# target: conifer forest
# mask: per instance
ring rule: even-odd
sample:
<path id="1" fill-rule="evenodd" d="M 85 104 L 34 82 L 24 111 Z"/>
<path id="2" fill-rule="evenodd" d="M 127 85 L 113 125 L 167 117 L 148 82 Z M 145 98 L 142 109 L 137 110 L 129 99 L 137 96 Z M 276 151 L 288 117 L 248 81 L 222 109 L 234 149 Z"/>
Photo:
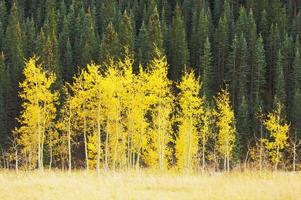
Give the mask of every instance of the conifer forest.
<path id="1" fill-rule="evenodd" d="M 45 169 L 72 170 L 117 171 L 129 169 L 142 169 L 164 171 L 202 172 L 206 171 L 225 172 L 239 169 L 301 171 L 301 2 L 297 0 L 0 0 L 0 167 L 4 169 L 26 170 Z"/>

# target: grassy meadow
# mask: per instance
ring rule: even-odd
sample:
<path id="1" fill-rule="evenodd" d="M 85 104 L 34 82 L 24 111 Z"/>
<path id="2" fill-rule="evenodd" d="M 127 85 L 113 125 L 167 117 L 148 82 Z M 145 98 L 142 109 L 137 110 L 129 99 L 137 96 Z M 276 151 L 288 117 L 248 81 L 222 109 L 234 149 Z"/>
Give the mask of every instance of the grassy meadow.
<path id="1" fill-rule="evenodd" d="M 233 200 L 296 200 L 301 199 L 301 173 L 277 172 L 266 172 L 262 173 L 256 172 L 249 172 L 239 173 L 233 172 L 229 174 L 185 174 L 181 175 L 172 173 L 168 173 L 162 174 L 142 171 L 140 172 L 116 172 L 102 173 L 98 175 L 93 173 L 77 172 L 70 174 L 63 172 L 46 171 L 44 172 L 20 172 L 17 174 L 11 171 L 1 171 L 0 176 L 0 200 L 57 200 L 82 200 L 115 199 L 135 200 L 162 199 L 171 199 L 175 200 L 180 199 Z"/>

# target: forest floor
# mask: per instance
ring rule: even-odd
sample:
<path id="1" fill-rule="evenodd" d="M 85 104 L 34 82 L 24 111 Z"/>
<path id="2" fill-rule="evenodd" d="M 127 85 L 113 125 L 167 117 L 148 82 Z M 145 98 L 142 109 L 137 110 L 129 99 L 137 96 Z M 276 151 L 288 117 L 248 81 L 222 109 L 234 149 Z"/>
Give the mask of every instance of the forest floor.
<path id="1" fill-rule="evenodd" d="M 142 200 L 173 199 L 171 200 L 184 199 L 229 200 L 297 200 L 301 199 L 301 173 L 279 172 L 266 172 L 262 173 L 256 172 L 247 172 L 241 173 L 233 172 L 229 174 L 210 174 L 202 175 L 188 174 L 182 175 L 170 173 L 160 174 L 141 171 L 142 172 L 116 172 L 102 173 L 98 175 L 93 173 L 77 172 L 70 173 L 49 171 L 41 172 L 21 172 L 17 173 L 8 171 L 0 171 L 0 199 L 3 200 L 69 200 L 94 200 L 103 199 Z"/>

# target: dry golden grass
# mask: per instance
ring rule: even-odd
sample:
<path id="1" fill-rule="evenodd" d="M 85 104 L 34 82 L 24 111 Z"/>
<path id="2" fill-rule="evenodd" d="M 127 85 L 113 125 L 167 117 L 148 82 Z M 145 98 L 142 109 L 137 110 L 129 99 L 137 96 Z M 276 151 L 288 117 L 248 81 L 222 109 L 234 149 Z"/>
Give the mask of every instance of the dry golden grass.
<path id="1" fill-rule="evenodd" d="M 171 199 L 175 200 L 180 199 L 233 200 L 280 200 L 301 199 L 301 173 L 277 172 L 278 173 L 267 172 L 260 174 L 257 172 L 205 175 L 178 175 L 171 173 L 163 174 L 144 172 L 103 173 L 98 176 L 92 173 L 88 174 L 84 172 L 74 172 L 71 174 L 60 172 L 46 172 L 42 173 L 34 172 L 20 172 L 17 174 L 13 172 L 0 171 L 0 200 L 36 200 L 34 199 L 52 200 L 60 199 L 65 200 L 74 200 L 123 199 L 128 200 Z"/>

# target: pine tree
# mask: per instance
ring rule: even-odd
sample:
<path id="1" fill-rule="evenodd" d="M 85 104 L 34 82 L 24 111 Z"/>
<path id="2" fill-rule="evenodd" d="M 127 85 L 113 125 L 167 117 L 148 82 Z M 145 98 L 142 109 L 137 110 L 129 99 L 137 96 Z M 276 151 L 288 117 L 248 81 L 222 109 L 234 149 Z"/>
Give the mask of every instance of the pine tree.
<path id="1" fill-rule="evenodd" d="M 232 49 L 231 54 L 230 54 L 227 66 L 228 70 L 228 80 L 230 81 L 230 85 L 232 98 L 232 104 L 236 109 L 240 105 L 243 96 L 247 97 L 247 73 L 248 68 L 247 63 L 248 65 L 247 58 L 248 53 L 247 50 L 247 43 L 244 36 L 241 34 L 240 36 L 236 36 L 234 37 L 231 49 Z"/>
<path id="2" fill-rule="evenodd" d="M 175 14 L 173 18 L 170 32 L 169 41 L 169 46 L 168 59 L 170 66 L 170 75 L 173 80 L 179 80 L 180 76 L 181 76 L 182 70 L 185 65 L 188 66 L 189 64 L 189 59 L 188 44 L 187 46 L 185 27 L 182 17 L 181 11 L 178 5 L 175 10 Z"/>
<path id="3" fill-rule="evenodd" d="M 151 60 L 156 54 L 156 49 L 158 49 L 162 52 L 164 52 L 163 49 L 163 37 L 161 28 L 161 24 L 159 14 L 157 8 L 158 7 L 155 7 L 152 12 L 152 13 L 149 18 L 149 20 L 147 26 L 149 41 L 148 40 L 149 44 L 150 58 Z"/>
<path id="4" fill-rule="evenodd" d="M 217 146 L 219 152 L 224 158 L 224 169 L 228 171 L 230 170 L 230 160 L 233 154 L 233 150 L 236 139 L 236 134 L 235 121 L 234 114 L 230 101 L 230 95 L 228 91 L 224 89 L 221 90 L 221 91 L 215 99 L 217 108 L 216 114 L 217 118 L 218 135 Z"/>
<path id="5" fill-rule="evenodd" d="M 24 53 L 23 54 L 23 49 L 22 40 L 23 34 L 21 29 L 21 25 L 19 21 L 18 9 L 15 3 L 14 3 L 12 8 L 11 9 L 10 15 L 8 19 L 8 23 L 6 31 L 5 46 L 5 54 L 7 59 L 10 66 L 10 71 L 12 75 L 12 80 L 19 81 L 20 79 L 22 70 Z M 16 88 L 17 83 L 13 84 Z"/>
<path id="6" fill-rule="evenodd" d="M 0 124 L 1 122 L 0 129 L 0 144 L 2 147 L 6 145 L 9 133 L 8 124 L 9 117 L 8 119 L 7 103 L 9 90 L 10 87 L 9 76 L 9 75 L 4 62 L 5 58 L 3 52 L 2 52 L 0 56 Z"/>
<path id="7" fill-rule="evenodd" d="M 107 27 L 104 33 L 103 38 L 101 42 L 100 49 L 100 60 L 102 63 L 106 63 L 109 62 L 110 58 L 114 60 L 118 59 L 120 56 L 120 43 L 118 37 L 118 35 L 112 23 L 110 22 Z"/>
<path id="8" fill-rule="evenodd" d="M 280 39 L 280 35 L 279 30 L 277 25 L 272 25 L 270 30 L 269 39 L 267 43 L 267 75 L 268 73 L 267 82 L 268 90 L 269 94 L 269 98 L 268 100 L 269 106 L 272 104 L 273 100 L 273 95 L 274 91 L 273 90 L 273 86 L 274 82 L 273 77 L 275 73 L 277 64 L 280 65 L 279 61 L 283 62 L 279 58 L 279 51 L 281 42 Z"/>
<path id="9" fill-rule="evenodd" d="M 296 40 L 295 55 L 294 60 L 292 68 L 292 80 L 290 81 L 294 82 L 291 84 L 295 85 L 293 87 L 293 89 L 298 89 L 296 88 L 301 87 L 301 67 L 300 44 L 298 41 L 299 37 L 298 36 Z"/>
<path id="10" fill-rule="evenodd" d="M 298 137 L 300 138 L 301 136 L 301 114 L 300 116 L 301 110 L 301 92 L 299 87 L 295 92 L 293 99 L 293 103 L 292 107 L 291 114 L 292 125 L 296 132 Z"/>
<path id="11" fill-rule="evenodd" d="M 220 87 L 223 83 L 225 72 L 226 71 L 225 66 L 228 54 L 229 43 L 228 30 L 228 22 L 226 17 L 224 15 L 219 21 L 214 37 L 214 63 L 216 67 L 215 69 L 216 71 L 215 72 L 217 80 L 216 81 L 217 87 Z"/>
<path id="12" fill-rule="evenodd" d="M 241 159 L 242 161 L 244 159 L 247 153 L 248 149 L 248 143 L 250 140 L 252 136 L 251 125 L 250 115 L 248 105 L 249 104 L 245 96 L 242 97 L 242 101 L 240 104 L 238 108 L 237 115 L 236 120 L 237 118 L 237 134 L 238 146 L 239 152 L 238 152 Z"/>
<path id="13" fill-rule="evenodd" d="M 34 52 L 34 45 L 31 45 L 35 43 L 36 38 L 35 27 L 34 20 L 32 19 L 27 19 L 24 26 L 24 33 L 23 37 L 24 41 L 23 42 L 24 50 L 24 54 L 25 58 L 29 58 L 29 57 L 33 56 Z"/>
<path id="14" fill-rule="evenodd" d="M 177 161 L 177 166 L 179 169 L 188 171 L 191 170 L 196 169 L 198 163 L 195 161 L 199 160 L 197 158 L 199 138 L 199 134 L 197 133 L 197 129 L 200 116 L 204 113 L 203 106 L 203 100 L 200 96 L 200 85 L 199 80 L 195 78 L 195 74 L 192 72 L 185 72 L 180 83 L 178 87 L 180 91 L 178 99 L 180 108 L 179 119 L 179 132 L 175 142 L 175 150 Z"/>
<path id="15" fill-rule="evenodd" d="M 275 91 L 275 95 L 280 101 L 283 106 L 286 102 L 286 98 L 285 85 L 284 73 L 283 68 L 283 57 L 281 51 L 279 50 L 278 52 L 276 64 L 275 69 L 275 76 L 274 83 Z"/>
<path id="16" fill-rule="evenodd" d="M 134 25 L 132 19 L 132 17 L 128 15 L 127 11 L 125 10 L 123 14 L 121 22 L 119 28 L 119 39 L 122 50 L 122 52 L 125 52 L 126 47 L 127 48 L 130 54 L 134 54 Z M 125 57 L 125 53 L 121 53 L 123 54 L 122 59 L 126 58 Z"/>
<path id="17" fill-rule="evenodd" d="M 201 61 L 201 68 L 203 69 L 203 73 L 199 73 L 203 75 L 203 87 L 204 95 L 210 99 L 211 99 L 215 92 L 216 86 L 214 68 L 213 69 L 212 58 L 211 47 L 208 36 L 204 45 L 203 55 Z"/>
<path id="18" fill-rule="evenodd" d="M 56 108 L 55 106 L 58 99 L 58 93 L 51 91 L 51 87 L 52 87 L 55 81 L 55 77 L 52 73 L 44 72 L 42 66 L 37 63 L 37 59 L 34 57 L 27 61 L 24 69 L 24 73 L 25 79 L 20 85 L 22 89 L 20 96 L 22 98 L 23 102 L 22 106 L 23 110 L 19 118 L 20 126 L 17 130 L 19 134 L 20 140 L 20 145 L 24 146 L 23 151 L 24 156 L 29 156 L 31 167 L 35 167 L 37 163 L 39 169 L 43 169 L 43 162 L 44 158 L 43 156 L 45 140 L 46 136 L 52 134 L 51 129 L 52 123 L 56 116 Z"/>
<path id="19" fill-rule="evenodd" d="M 13 3 L 8 20 L 5 34 L 4 49 L 4 53 L 6 58 L 6 62 L 10 76 L 11 82 L 11 88 L 10 99 L 8 102 L 7 107 L 10 107 L 8 115 L 10 116 L 8 123 L 9 129 L 13 129 L 17 124 L 16 118 L 20 109 L 20 105 L 18 97 L 18 93 L 19 89 L 18 86 L 18 82 L 21 81 L 23 64 L 24 55 L 23 50 L 23 45 L 22 41 L 23 33 L 21 28 L 21 24 L 19 20 L 18 8 L 15 3 Z"/>
<path id="20" fill-rule="evenodd" d="M 206 40 L 206 38 L 210 36 L 210 20 L 211 20 L 209 11 L 207 11 L 203 8 L 198 17 L 198 13 L 194 13 L 194 18 L 192 32 L 190 43 L 190 51 L 191 65 L 194 66 L 197 71 L 198 71 L 202 68 L 201 63 L 203 59 L 203 54 L 205 46 Z"/>
<path id="21" fill-rule="evenodd" d="M 4 41 L 4 29 L 3 24 L 0 19 L 0 49 L 3 50 L 3 49 L 4 43 L 3 45 Z"/>
<path id="22" fill-rule="evenodd" d="M 137 53 L 136 57 L 138 58 L 138 63 L 144 65 L 142 66 L 146 66 L 150 59 L 150 55 L 149 39 L 148 31 L 146 27 L 145 23 L 143 20 L 141 27 L 139 31 L 136 47 L 137 50 L 136 55 Z"/>
<path id="23" fill-rule="evenodd" d="M 259 36 L 256 43 L 255 54 L 255 63 L 253 71 L 253 82 L 252 80 L 253 85 L 251 88 L 251 94 L 255 100 L 252 107 L 254 108 L 258 107 L 258 102 L 263 100 L 265 87 L 266 83 L 265 77 L 266 71 L 265 51 L 264 49 L 263 38 L 260 36 Z M 256 113 L 258 110 L 259 109 L 254 109 L 254 113 Z"/>
<path id="24" fill-rule="evenodd" d="M 81 36 L 79 43 L 80 43 L 81 49 L 80 62 L 80 66 L 84 66 L 92 61 L 96 61 L 98 54 L 98 41 L 94 19 L 90 10 L 89 11 L 85 16 L 83 20 L 83 24 Z"/>

